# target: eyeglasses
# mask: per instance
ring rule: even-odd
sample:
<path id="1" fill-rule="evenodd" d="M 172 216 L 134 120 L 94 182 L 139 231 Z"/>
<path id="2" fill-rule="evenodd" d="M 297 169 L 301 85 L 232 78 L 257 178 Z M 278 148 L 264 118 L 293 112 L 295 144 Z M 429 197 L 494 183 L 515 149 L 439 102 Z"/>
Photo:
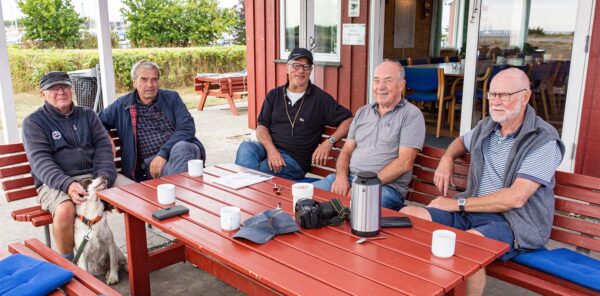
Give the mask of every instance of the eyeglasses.
<path id="1" fill-rule="evenodd" d="M 303 69 L 305 71 L 309 71 L 311 70 L 313 66 L 310 64 L 290 63 L 292 64 L 287 64 L 292 66 L 294 70 L 298 70 Z"/>
<path id="2" fill-rule="evenodd" d="M 523 91 L 527 91 L 527 89 L 521 89 L 521 90 L 510 93 L 501 93 L 489 92 L 487 93 L 488 99 L 488 100 L 492 100 L 497 97 L 502 101 L 509 101 L 512 95 L 516 94 Z"/>
<path id="3" fill-rule="evenodd" d="M 63 92 L 71 91 L 72 87 L 68 85 L 55 85 L 57 86 L 53 86 L 50 88 L 46 90 L 54 94 L 59 93 L 62 89 L 62 93 Z"/>

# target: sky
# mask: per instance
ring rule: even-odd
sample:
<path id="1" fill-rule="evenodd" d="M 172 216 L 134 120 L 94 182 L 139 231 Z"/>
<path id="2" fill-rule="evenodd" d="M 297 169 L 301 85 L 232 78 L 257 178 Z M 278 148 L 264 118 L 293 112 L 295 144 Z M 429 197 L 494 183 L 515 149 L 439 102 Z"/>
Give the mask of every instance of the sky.
<path id="1" fill-rule="evenodd" d="M 75 8 L 80 15 L 96 19 L 97 0 L 71 0 Z M 0 0 L 2 7 L 3 16 L 4 20 L 13 20 L 22 17 L 23 15 L 20 11 L 17 5 L 17 0 Z M 112 21 L 119 20 L 120 16 L 121 0 L 108 0 L 109 18 Z M 234 6 L 239 2 L 236 0 L 217 0 L 220 6 L 229 8 Z"/>

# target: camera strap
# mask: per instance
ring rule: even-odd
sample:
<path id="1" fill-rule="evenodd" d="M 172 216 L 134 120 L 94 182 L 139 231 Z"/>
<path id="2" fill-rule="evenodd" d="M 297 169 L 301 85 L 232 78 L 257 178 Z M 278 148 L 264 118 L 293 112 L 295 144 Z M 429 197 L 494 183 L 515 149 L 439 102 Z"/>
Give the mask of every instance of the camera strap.
<path id="1" fill-rule="evenodd" d="M 346 207 L 343 206 L 341 202 L 338 198 L 334 198 L 329 201 L 331 204 L 333 208 L 337 213 L 338 215 L 333 217 L 326 222 L 327 225 L 336 225 L 334 226 L 340 225 L 346 220 L 350 218 L 350 209 Z"/>

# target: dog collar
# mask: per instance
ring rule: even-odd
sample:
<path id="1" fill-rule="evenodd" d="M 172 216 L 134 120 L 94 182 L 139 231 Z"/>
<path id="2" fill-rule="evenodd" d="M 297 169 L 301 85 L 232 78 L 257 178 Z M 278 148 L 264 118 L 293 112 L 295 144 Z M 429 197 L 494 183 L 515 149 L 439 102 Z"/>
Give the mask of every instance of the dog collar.
<path id="1" fill-rule="evenodd" d="M 93 219 L 88 219 L 81 215 L 79 215 L 78 218 L 85 224 L 89 226 L 91 226 L 100 221 L 102 217 L 100 216 L 98 216 Z"/>

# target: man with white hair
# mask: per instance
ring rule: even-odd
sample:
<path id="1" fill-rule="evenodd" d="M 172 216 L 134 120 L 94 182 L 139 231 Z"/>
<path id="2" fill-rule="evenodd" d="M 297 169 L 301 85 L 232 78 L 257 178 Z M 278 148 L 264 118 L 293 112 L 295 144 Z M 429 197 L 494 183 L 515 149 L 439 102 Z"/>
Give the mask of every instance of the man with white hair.
<path id="1" fill-rule="evenodd" d="M 402 96 L 406 83 L 404 77 L 404 69 L 399 63 L 392 61 L 385 61 L 376 67 L 372 83 L 372 91 L 375 102 L 361 107 L 357 112 L 351 124 L 346 141 L 339 155 L 336 165 L 336 173 L 328 175 L 325 179 L 314 183 L 314 187 L 344 195 L 349 194 L 352 183 L 360 171 L 368 171 L 375 172 L 382 183 L 382 207 L 399 211 L 404 205 L 404 199 L 408 191 L 408 186 L 412 176 L 412 170 L 414 162 L 423 145 L 425 137 L 425 122 L 421 111 Z"/>
<path id="2" fill-rule="evenodd" d="M 131 74 L 135 90 L 121 97 L 100 113 L 99 117 L 106 129 L 116 128 L 120 139 L 122 152 L 122 174 L 137 181 L 141 181 L 179 173 L 187 171 L 187 162 L 192 159 L 206 159 L 205 148 L 195 136 L 195 124 L 193 118 L 177 92 L 169 90 L 159 89 L 160 69 L 154 62 L 142 60 L 133 65 Z"/>
<path id="3" fill-rule="evenodd" d="M 554 174 L 564 155 L 564 147 L 555 128 L 536 115 L 534 109 L 528 105 L 531 94 L 529 79 L 523 71 L 513 68 L 499 72 L 491 82 L 488 98 L 490 105 L 490 117 L 481 120 L 475 128 L 452 142 L 441 159 L 434 177 L 434 183 L 443 195 L 434 200 L 425 208 L 410 206 L 400 210 L 402 212 L 507 243 L 511 246 L 510 250 L 499 259 L 508 260 L 518 254 L 521 250 L 542 248 L 549 239 L 554 210 Z M 453 181 L 454 160 L 467 153 L 471 153 L 471 159 L 466 190 L 452 198 L 444 197 Z M 484 269 L 470 277 L 467 283 L 467 291 L 469 295 L 481 295 L 484 289 L 486 278 Z"/>

